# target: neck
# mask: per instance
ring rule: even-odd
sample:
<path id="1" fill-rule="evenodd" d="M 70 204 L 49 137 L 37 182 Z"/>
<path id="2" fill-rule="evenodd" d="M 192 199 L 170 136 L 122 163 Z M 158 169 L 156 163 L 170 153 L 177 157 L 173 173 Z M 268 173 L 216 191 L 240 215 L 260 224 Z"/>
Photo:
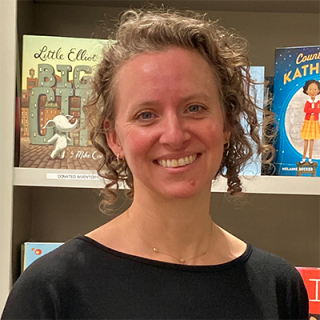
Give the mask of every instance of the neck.
<path id="1" fill-rule="evenodd" d="M 197 256 L 207 249 L 214 231 L 209 211 L 210 201 L 210 192 L 187 199 L 168 199 L 145 192 L 140 198 L 141 192 L 135 192 L 135 196 L 132 205 L 127 213 L 131 224 L 133 225 L 140 244 L 143 246 L 147 246 L 149 251 L 156 247 L 161 252 L 167 253 L 177 258 L 182 258 L 186 259 Z"/>

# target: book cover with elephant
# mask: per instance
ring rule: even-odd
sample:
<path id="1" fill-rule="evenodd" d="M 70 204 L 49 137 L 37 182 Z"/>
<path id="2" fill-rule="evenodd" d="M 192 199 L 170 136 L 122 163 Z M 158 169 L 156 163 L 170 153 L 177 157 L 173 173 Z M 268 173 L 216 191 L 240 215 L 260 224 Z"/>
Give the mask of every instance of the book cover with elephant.
<path id="1" fill-rule="evenodd" d="M 275 160 L 276 172 L 279 175 L 292 176 L 307 176 L 311 177 L 320 176 L 320 169 L 318 166 L 320 162 L 320 126 L 319 122 L 320 106 L 320 45 L 304 47 L 283 48 L 276 49 L 273 110 L 276 114 L 279 128 L 275 146 L 276 148 L 276 156 Z"/>
<path id="2" fill-rule="evenodd" d="M 90 94 L 90 77 L 94 71 L 95 66 L 99 63 L 102 57 L 102 47 L 109 44 L 107 40 L 46 36 L 23 36 L 22 91 L 20 115 L 20 157 L 19 166 L 33 168 L 76 169 L 93 170 L 97 168 L 100 156 L 89 142 L 88 129 L 84 127 L 85 121 L 85 115 L 82 109 Z"/>

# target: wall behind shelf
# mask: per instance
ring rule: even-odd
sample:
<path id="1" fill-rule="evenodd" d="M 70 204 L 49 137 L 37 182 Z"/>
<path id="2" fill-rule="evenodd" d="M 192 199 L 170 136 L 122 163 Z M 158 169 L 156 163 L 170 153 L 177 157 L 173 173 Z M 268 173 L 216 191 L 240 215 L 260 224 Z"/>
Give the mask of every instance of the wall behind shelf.
<path id="1" fill-rule="evenodd" d="M 253 12 L 208 11 L 210 19 L 219 20 L 220 24 L 228 28 L 234 28 L 238 33 L 249 41 L 250 47 L 250 58 L 253 65 L 261 65 L 266 67 L 266 75 L 273 76 L 274 72 L 274 48 L 279 47 L 314 45 L 319 45 L 320 26 L 319 13 Z M 32 34 L 77 37 L 95 37 L 99 35 L 98 28 L 105 19 L 115 19 L 125 8 L 107 7 L 72 5 L 34 3 L 31 1 L 19 1 L 18 14 L 18 28 L 20 43 L 21 45 L 22 34 Z M 186 3 L 177 2 L 171 1 L 173 6 L 177 3 L 176 8 L 187 8 Z"/>
<path id="2" fill-rule="evenodd" d="M 12 259 L 13 263 L 12 274 L 12 280 L 15 282 L 20 273 L 21 257 L 21 244 L 28 241 L 51 242 L 64 242 L 77 236 L 88 232 L 107 222 L 119 214 L 129 206 L 130 202 L 124 201 L 122 196 L 114 206 L 112 215 L 106 215 L 101 213 L 99 209 L 99 204 L 101 199 L 99 196 L 100 189 L 90 189 L 43 187 L 14 187 L 13 222 L 12 247 Z"/>

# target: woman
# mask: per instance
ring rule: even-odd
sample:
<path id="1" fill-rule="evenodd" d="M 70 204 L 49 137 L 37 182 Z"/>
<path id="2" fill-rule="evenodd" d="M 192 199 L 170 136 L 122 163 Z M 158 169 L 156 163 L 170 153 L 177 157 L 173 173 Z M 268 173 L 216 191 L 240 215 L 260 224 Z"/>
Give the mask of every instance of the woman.
<path id="1" fill-rule="evenodd" d="M 151 318 L 178 319 L 308 319 L 308 300 L 302 280 L 295 268 L 282 259 L 251 246 L 216 225 L 211 219 L 209 212 L 211 182 L 219 175 L 227 176 L 229 193 L 236 194 L 242 190 L 238 174 L 240 169 L 252 155 L 252 148 L 240 122 L 241 116 L 245 116 L 250 126 L 250 134 L 259 152 L 266 150 L 259 141 L 255 106 L 249 96 L 249 66 L 243 42 L 215 24 L 201 17 L 188 17 L 161 9 L 157 11 L 128 11 L 123 15 L 115 37 L 116 43 L 106 52 L 93 80 L 94 90 L 92 102 L 87 108 L 93 126 L 91 140 L 104 157 L 98 173 L 110 181 L 105 190 L 106 195 L 105 206 L 115 202 L 117 188 L 124 181 L 129 188 L 128 194 L 133 200 L 129 210 L 105 225 L 84 236 L 72 240 L 52 253 L 40 259 L 24 272 L 13 288 L 2 319 L 32 318 L 81 319 Z"/>

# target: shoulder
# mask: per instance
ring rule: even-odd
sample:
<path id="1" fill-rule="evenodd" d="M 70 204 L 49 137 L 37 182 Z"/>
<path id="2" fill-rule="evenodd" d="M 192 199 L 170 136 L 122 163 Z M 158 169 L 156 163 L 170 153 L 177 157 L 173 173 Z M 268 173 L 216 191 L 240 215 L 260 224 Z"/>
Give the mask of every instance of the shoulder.
<path id="1" fill-rule="evenodd" d="M 291 305 L 295 302 L 305 306 L 308 306 L 308 298 L 306 289 L 302 278 L 298 270 L 287 260 L 281 257 L 257 248 L 253 246 L 251 256 L 248 262 L 248 266 L 254 275 L 253 277 L 258 277 L 260 282 L 264 283 L 270 290 L 276 290 L 277 295 L 282 300 L 286 300 L 287 305 Z"/>
<path id="2" fill-rule="evenodd" d="M 65 243 L 56 249 L 40 258 L 33 263 L 22 273 L 21 277 L 27 277 L 31 275 L 36 273 L 38 279 L 44 279 L 46 282 L 48 277 L 52 281 L 61 278 L 69 277 L 70 273 L 76 274 L 78 270 L 82 268 L 87 265 L 88 260 L 94 259 L 95 250 L 93 249 L 88 242 L 84 241 L 82 237 L 80 237 L 71 240 Z"/>
<path id="3" fill-rule="evenodd" d="M 312 105 L 312 100 L 310 99 L 308 99 L 305 104 L 306 107 L 311 107 Z"/>
<path id="4" fill-rule="evenodd" d="M 302 278 L 299 272 L 290 262 L 283 258 L 255 247 L 252 247 L 252 251 L 247 263 L 246 272 L 247 270 L 248 280 L 251 284 L 254 290 L 262 290 L 270 301 L 271 300 L 277 301 L 278 308 L 281 319 L 308 319 L 308 295 Z"/>
<path id="5" fill-rule="evenodd" d="M 75 286 L 81 278 L 83 273 L 83 267 L 79 270 L 85 263 L 87 258 L 90 254 L 90 246 L 84 241 L 80 239 L 73 239 L 51 252 L 38 259 L 27 268 L 21 275 L 15 283 L 8 298 L 3 315 L 3 319 L 35 319 L 54 318 L 63 311 L 62 305 L 62 301 L 75 293 L 76 289 Z"/>
<path id="6" fill-rule="evenodd" d="M 290 262 L 283 258 L 279 256 L 256 247 L 252 247 L 252 253 L 250 259 L 250 266 L 260 273 L 263 273 L 278 279 L 279 280 L 289 279 L 302 280 L 300 274 L 294 266 Z"/>
<path id="7" fill-rule="evenodd" d="M 71 271 L 83 261 L 86 254 L 86 243 L 80 239 L 76 238 L 67 242 L 56 249 L 40 258 L 31 264 L 21 275 L 18 279 L 14 287 L 28 284 L 28 286 L 47 284 L 47 285 L 61 278 L 63 280 L 68 277 Z"/>

